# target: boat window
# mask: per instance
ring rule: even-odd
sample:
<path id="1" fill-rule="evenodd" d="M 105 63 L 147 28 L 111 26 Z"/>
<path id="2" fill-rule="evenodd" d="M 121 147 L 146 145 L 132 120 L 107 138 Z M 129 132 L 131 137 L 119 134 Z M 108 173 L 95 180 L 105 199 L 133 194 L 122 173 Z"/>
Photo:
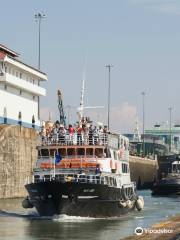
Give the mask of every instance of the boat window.
<path id="1" fill-rule="evenodd" d="M 93 156 L 93 148 L 87 148 L 86 151 L 86 156 Z"/>
<path id="2" fill-rule="evenodd" d="M 128 168 L 127 164 L 123 163 L 122 164 L 122 173 L 128 173 Z"/>
<path id="3" fill-rule="evenodd" d="M 103 151 L 103 149 L 101 148 L 96 148 L 95 151 L 95 156 L 99 157 L 97 158 L 102 158 L 104 156 Z"/>
<path id="4" fill-rule="evenodd" d="M 50 180 L 50 175 L 44 175 L 44 177 L 46 180 Z"/>
<path id="5" fill-rule="evenodd" d="M 117 160 L 118 160 L 117 152 L 115 151 L 113 151 L 114 159 Z"/>
<path id="6" fill-rule="evenodd" d="M 41 158 L 41 152 L 42 151 L 38 150 L 38 158 Z"/>
<path id="7" fill-rule="evenodd" d="M 129 143 L 130 142 L 126 141 L 126 150 L 130 149 L 129 148 Z"/>
<path id="8" fill-rule="evenodd" d="M 110 186 L 113 186 L 113 178 L 112 177 L 108 178 L 110 179 Z"/>
<path id="9" fill-rule="evenodd" d="M 66 149 L 64 148 L 60 148 L 59 150 L 58 148 L 58 153 L 63 157 L 67 155 L 66 153 Z"/>
<path id="10" fill-rule="evenodd" d="M 84 156 L 85 154 L 85 149 L 83 148 L 78 148 L 77 151 L 77 155 L 80 156 Z"/>
<path id="11" fill-rule="evenodd" d="M 124 148 L 127 149 L 127 144 L 125 140 L 124 143 Z"/>
<path id="12" fill-rule="evenodd" d="M 178 172 L 179 174 L 180 170 L 180 164 L 173 164 L 173 172 Z"/>
<path id="13" fill-rule="evenodd" d="M 124 163 L 122 163 L 122 172 L 123 174 L 125 170 L 124 167 Z"/>
<path id="14" fill-rule="evenodd" d="M 56 149 L 50 149 L 50 156 L 53 157 L 54 157 L 56 153 Z"/>
<path id="15" fill-rule="evenodd" d="M 59 181 L 60 180 L 60 176 L 59 175 L 55 175 L 55 180 Z"/>
<path id="16" fill-rule="evenodd" d="M 121 140 L 121 149 L 124 145 L 124 142 L 122 137 Z"/>
<path id="17" fill-rule="evenodd" d="M 67 154 L 70 158 L 71 157 L 73 156 L 74 158 L 75 154 L 75 149 L 74 148 L 71 148 L 67 149 Z"/>
<path id="18" fill-rule="evenodd" d="M 113 185 L 116 186 L 117 186 L 117 183 L 115 178 L 113 178 Z"/>
<path id="19" fill-rule="evenodd" d="M 106 148 L 105 147 L 104 151 L 107 158 L 110 158 L 111 156 L 110 150 Z"/>
<path id="20" fill-rule="evenodd" d="M 48 156 L 49 158 L 49 150 L 47 149 L 41 149 L 41 154 L 43 157 L 47 157 Z"/>

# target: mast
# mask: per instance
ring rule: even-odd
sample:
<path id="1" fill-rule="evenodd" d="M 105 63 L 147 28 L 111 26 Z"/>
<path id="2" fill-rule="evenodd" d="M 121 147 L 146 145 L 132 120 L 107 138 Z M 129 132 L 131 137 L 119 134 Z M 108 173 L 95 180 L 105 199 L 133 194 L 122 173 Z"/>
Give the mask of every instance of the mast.
<path id="1" fill-rule="evenodd" d="M 83 76 L 82 80 L 81 93 L 80 102 L 80 106 L 77 108 L 78 112 L 77 112 L 79 120 L 79 124 L 82 124 L 82 120 L 84 116 L 84 109 L 92 109 L 101 108 L 105 108 L 102 106 L 84 106 L 84 100 L 85 86 L 85 82 L 86 68 L 84 68 Z"/>
<path id="2" fill-rule="evenodd" d="M 83 122 L 82 121 L 82 120 L 84 113 L 84 99 L 85 85 L 85 73 L 82 80 L 81 92 L 80 103 L 80 107 L 79 105 L 78 111 L 79 123 Z"/>

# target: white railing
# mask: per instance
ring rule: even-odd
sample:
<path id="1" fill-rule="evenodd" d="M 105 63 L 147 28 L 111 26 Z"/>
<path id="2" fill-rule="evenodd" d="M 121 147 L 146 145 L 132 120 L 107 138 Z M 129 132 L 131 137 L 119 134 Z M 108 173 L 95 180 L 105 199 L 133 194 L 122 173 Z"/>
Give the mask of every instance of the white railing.
<path id="1" fill-rule="evenodd" d="M 107 143 L 107 134 L 105 133 L 100 134 L 97 136 L 92 135 L 80 134 L 75 133 L 71 135 L 67 133 L 63 135 L 56 133 L 58 134 L 54 134 L 47 136 L 41 136 L 41 144 L 44 145 L 82 145 L 106 145 Z"/>
<path id="2" fill-rule="evenodd" d="M 34 182 L 43 182 L 56 181 L 64 183 L 67 182 L 71 182 L 86 183 L 99 184 L 103 184 L 111 186 L 117 186 L 117 180 L 114 178 L 110 176 L 102 176 L 99 174 L 94 175 L 76 174 L 60 174 L 56 175 L 52 174 L 48 174 L 41 177 L 39 176 L 41 175 L 35 175 L 34 178 Z"/>

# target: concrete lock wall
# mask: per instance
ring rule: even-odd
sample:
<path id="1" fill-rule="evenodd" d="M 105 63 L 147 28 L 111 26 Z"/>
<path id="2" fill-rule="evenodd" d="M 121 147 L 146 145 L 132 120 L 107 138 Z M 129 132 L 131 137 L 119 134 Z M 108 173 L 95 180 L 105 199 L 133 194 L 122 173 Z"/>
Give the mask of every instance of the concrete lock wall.
<path id="1" fill-rule="evenodd" d="M 37 144 L 37 134 L 36 130 L 22 127 L 18 126 L 6 125 L 0 125 L 0 198 L 6 198 L 23 197 L 27 195 L 24 185 L 27 181 L 31 178 L 34 165 L 37 158 L 37 152 L 36 148 Z"/>
<path id="2" fill-rule="evenodd" d="M 139 188 L 145 186 L 143 187 L 148 187 L 152 185 L 152 184 L 156 178 L 157 174 L 157 170 L 158 166 L 157 160 L 152 160 L 150 159 L 133 156 L 130 156 L 130 168 L 131 180 L 135 182 L 137 182 L 136 183 Z M 138 186 L 139 185 L 139 181 L 140 179 L 141 186 Z"/>

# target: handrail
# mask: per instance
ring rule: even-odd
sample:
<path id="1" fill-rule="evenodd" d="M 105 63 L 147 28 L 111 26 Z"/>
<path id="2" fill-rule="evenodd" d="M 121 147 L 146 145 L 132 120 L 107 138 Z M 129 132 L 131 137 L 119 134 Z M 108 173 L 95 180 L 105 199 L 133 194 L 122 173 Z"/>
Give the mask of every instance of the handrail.
<path id="1" fill-rule="evenodd" d="M 85 183 L 102 184 L 118 187 L 117 186 L 116 178 L 106 175 L 101 176 L 100 174 L 91 175 L 79 174 L 69 173 L 71 174 L 56 174 L 56 175 L 49 173 L 51 174 L 45 175 L 44 175 L 41 179 L 39 174 L 37 178 L 37 175 L 34 176 L 34 181 L 37 182 L 55 181 L 59 181 L 63 183 L 66 182 L 74 182 Z"/>
<path id="2" fill-rule="evenodd" d="M 63 135 L 58 133 L 56 134 L 51 134 L 48 136 L 41 136 L 41 145 L 63 145 L 106 145 L 107 143 L 107 138 L 108 134 L 106 133 L 100 133 L 97 135 L 83 133 L 79 134 L 75 133 L 71 135 L 72 134 L 67 133 Z"/>

